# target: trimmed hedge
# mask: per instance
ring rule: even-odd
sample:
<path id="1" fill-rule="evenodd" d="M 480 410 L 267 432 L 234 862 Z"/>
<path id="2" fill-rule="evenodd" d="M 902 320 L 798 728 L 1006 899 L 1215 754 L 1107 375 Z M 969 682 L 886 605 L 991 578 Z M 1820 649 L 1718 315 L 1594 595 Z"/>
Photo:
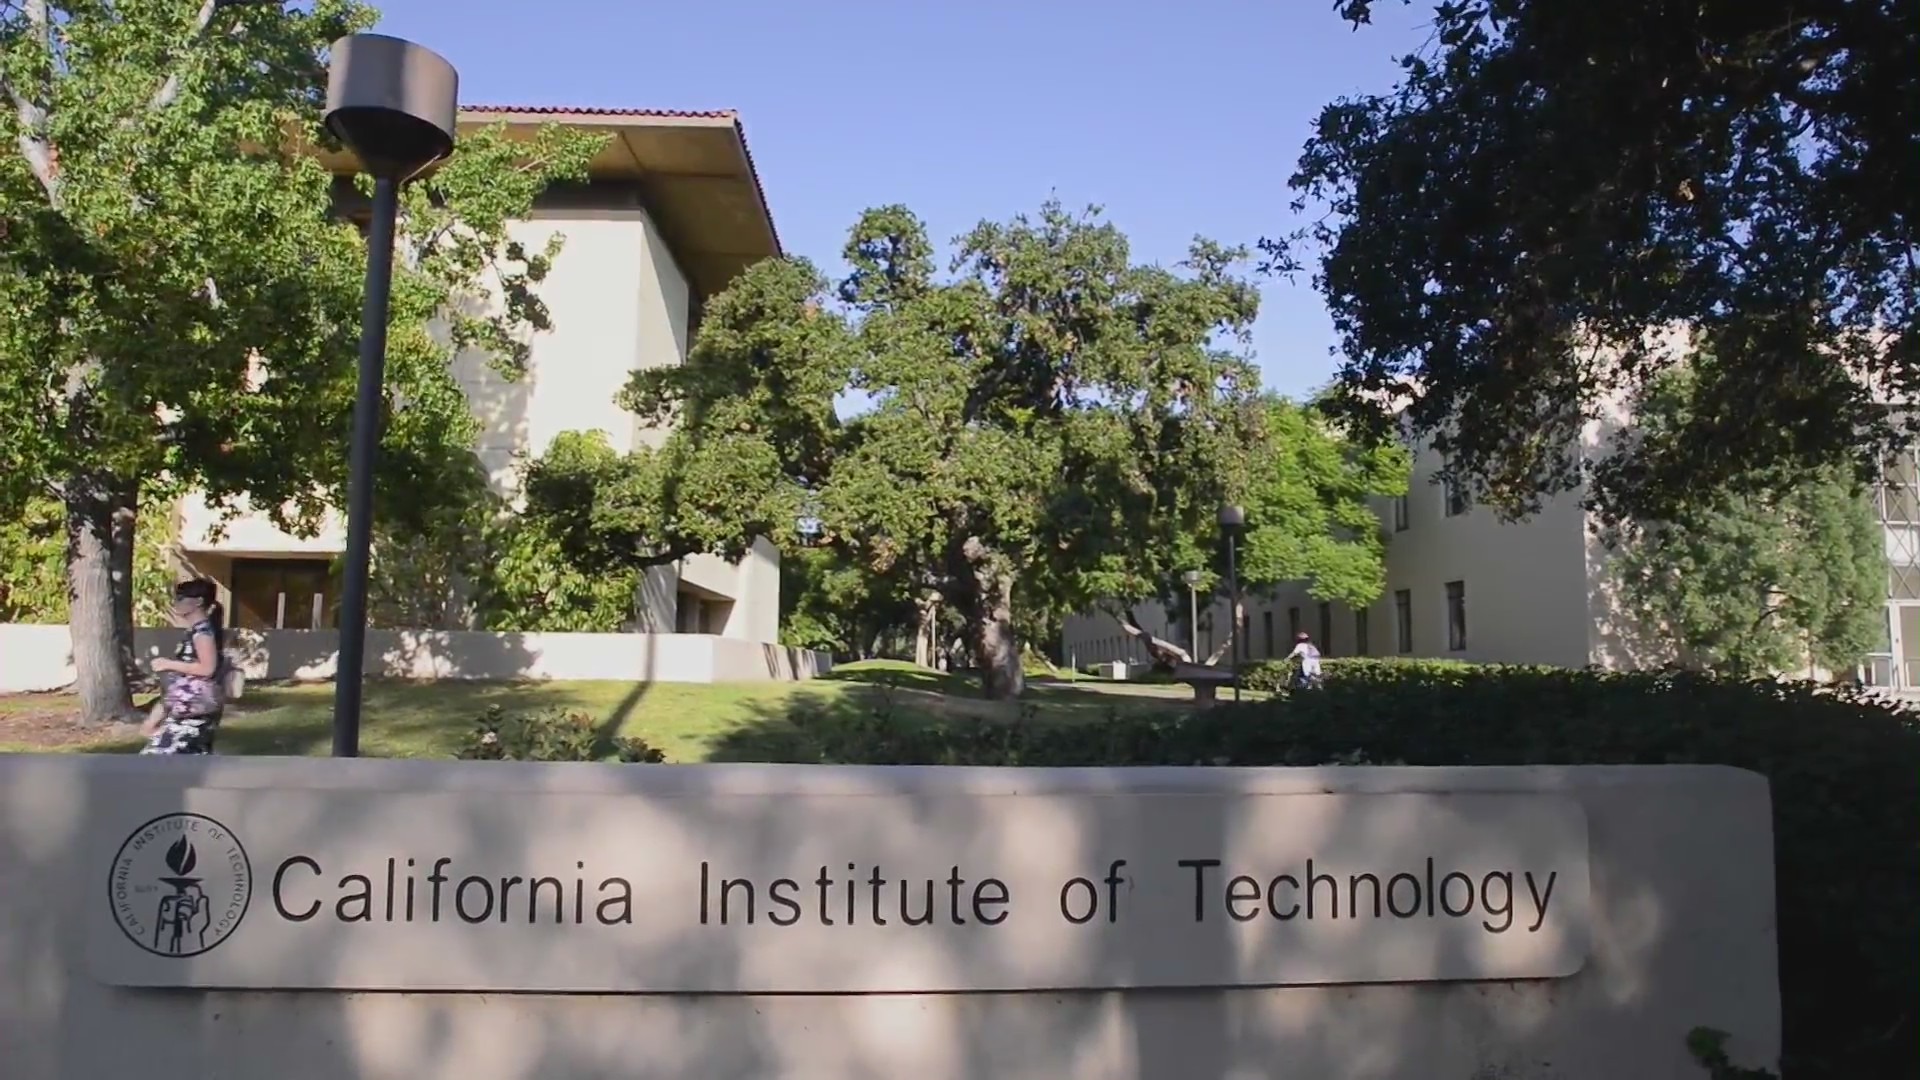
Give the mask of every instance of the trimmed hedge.
<path id="1" fill-rule="evenodd" d="M 784 760 L 885 764 L 1098 765 L 1307 765 L 1335 763 L 1454 765 L 1713 763 L 1752 769 L 1770 778 L 1773 805 L 1786 1077 L 1816 1080 L 1920 1076 L 1920 726 L 1911 715 L 1850 692 L 1805 684 L 1733 681 L 1692 674 L 1618 674 L 1552 669 L 1494 668 L 1449 662 L 1343 660 L 1331 663 L 1322 689 L 1265 701 L 1158 714 L 1111 713 L 1100 723 L 943 721 L 917 724 L 881 710 L 841 709 L 813 702 L 787 718 Z"/>
<path id="2" fill-rule="evenodd" d="M 1479 664 L 1459 660 L 1389 657 L 1322 658 L 1322 683 L 1341 679 L 1364 678 L 1370 679 L 1415 677 L 1445 682 L 1469 672 L 1494 670 L 1549 672 L 1558 669 Z M 1293 665 L 1286 660 L 1263 660 L 1250 663 L 1242 669 L 1241 685 L 1247 689 L 1272 692 L 1285 690 L 1293 672 Z"/>

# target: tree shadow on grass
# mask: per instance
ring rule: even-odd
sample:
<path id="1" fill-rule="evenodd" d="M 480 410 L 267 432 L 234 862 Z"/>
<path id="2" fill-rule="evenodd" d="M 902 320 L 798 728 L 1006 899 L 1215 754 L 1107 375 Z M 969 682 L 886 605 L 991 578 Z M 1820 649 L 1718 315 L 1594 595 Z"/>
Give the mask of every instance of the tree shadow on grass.
<path id="1" fill-rule="evenodd" d="M 1085 707 L 1125 711 L 1140 707 L 1163 709 L 1195 704 L 1192 688 L 1169 680 L 1110 682 L 1030 673 L 1021 702 L 1037 702 L 1045 706 Z M 982 700 L 982 692 L 977 672 L 941 672 L 898 661 L 876 661 L 843 666 L 819 677 L 820 681 L 835 684 L 850 684 L 934 693 L 950 698 Z"/>
<path id="2" fill-rule="evenodd" d="M 876 662 L 864 662 L 838 667 L 818 677 L 822 681 L 831 683 L 886 687 L 934 692 L 949 696 L 976 698 L 982 696 L 978 678 L 918 667 L 907 662 Z"/>
<path id="3" fill-rule="evenodd" d="M 1132 726 L 1115 723 L 1121 715 L 1109 699 L 1096 708 L 1042 707 L 1034 701 L 1002 702 L 944 698 L 927 693 L 881 686 L 858 693 L 795 696 L 783 701 L 753 702 L 745 719 L 710 742 L 705 759 L 714 762 L 924 765 L 1089 763 L 1125 759 L 1125 749 L 1108 743 L 1131 736 Z"/>

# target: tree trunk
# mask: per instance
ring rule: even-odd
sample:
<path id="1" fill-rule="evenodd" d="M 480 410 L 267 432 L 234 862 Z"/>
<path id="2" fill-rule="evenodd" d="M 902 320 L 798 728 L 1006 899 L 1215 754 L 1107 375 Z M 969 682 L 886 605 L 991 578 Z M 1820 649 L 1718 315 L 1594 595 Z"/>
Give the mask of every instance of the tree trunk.
<path id="1" fill-rule="evenodd" d="M 938 619 L 940 607 L 940 599 L 937 593 L 926 593 L 916 603 L 918 620 L 914 647 L 916 665 L 927 668 L 934 668 L 938 649 Z"/>
<path id="2" fill-rule="evenodd" d="M 1024 673 L 1022 668 L 1018 640 L 1010 618 L 984 615 L 973 620 L 972 634 L 976 664 L 981 672 L 984 697 L 994 700 L 1008 700 L 1016 698 L 1024 691 Z"/>
<path id="3" fill-rule="evenodd" d="M 131 507 L 125 505 L 124 489 L 105 476 L 84 476 L 72 478 L 65 493 L 70 633 L 82 719 L 88 723 L 120 722 L 134 718 L 127 672 L 131 659 Z M 116 531 L 123 533 L 127 546 L 126 571 L 117 583 Z M 127 603 L 124 619 L 119 609 L 122 595 Z"/>
<path id="4" fill-rule="evenodd" d="M 968 609 L 969 627 L 976 664 L 981 671 L 984 696 L 995 701 L 1017 698 L 1024 690 L 1024 674 L 1019 639 L 1013 623 L 1012 596 L 1014 577 L 1000 559 L 976 538 L 969 538 L 963 549 L 972 577 Z"/>

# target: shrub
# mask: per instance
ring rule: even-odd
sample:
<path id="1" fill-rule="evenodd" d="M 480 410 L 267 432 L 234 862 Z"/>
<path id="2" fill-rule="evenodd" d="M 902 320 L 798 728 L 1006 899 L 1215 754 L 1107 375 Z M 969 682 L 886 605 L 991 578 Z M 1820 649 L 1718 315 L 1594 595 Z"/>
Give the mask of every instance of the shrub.
<path id="1" fill-rule="evenodd" d="M 1322 658 L 1322 681 L 1358 678 L 1373 680 L 1413 679 L 1425 682 L 1445 682 L 1470 672 L 1490 670 L 1558 670 L 1520 668 L 1502 665 L 1489 665 L 1446 659 L 1387 657 Z M 1258 660 L 1242 667 L 1241 684 L 1245 689 L 1278 693 L 1285 689 L 1294 667 L 1288 660 Z"/>
<path id="2" fill-rule="evenodd" d="M 1475 666 L 1456 662 L 1349 659 L 1331 662 L 1323 689 L 1273 700 L 1162 714 L 1109 713 L 1101 723 L 958 720 L 915 723 L 878 710 L 853 716 L 814 707 L 790 715 L 792 760 L 896 764 L 1071 765 L 1308 765 L 1370 761 L 1430 765 L 1621 764 L 1711 763 L 1751 769 L 1770 778 L 1773 804 L 1786 1077 L 1828 1080 L 1920 1075 L 1920 729 L 1911 716 L 1852 692 L 1800 683 L 1744 682 L 1683 673 L 1612 674 L 1569 670 Z"/>
<path id="3" fill-rule="evenodd" d="M 477 721 L 466 745 L 456 754 L 462 760 L 489 760 L 589 762 L 604 760 L 600 723 L 588 713 L 554 708 L 527 713 L 509 713 L 500 705 L 491 705 Z M 616 759 L 624 763 L 659 763 L 665 760 L 664 754 L 641 738 L 623 737 L 612 739 L 611 748 Z"/>
<path id="4" fill-rule="evenodd" d="M 614 738 L 613 743 L 616 758 L 619 762 L 631 764 L 660 764 L 666 761 L 664 752 L 648 743 L 642 737 L 622 737 Z"/>

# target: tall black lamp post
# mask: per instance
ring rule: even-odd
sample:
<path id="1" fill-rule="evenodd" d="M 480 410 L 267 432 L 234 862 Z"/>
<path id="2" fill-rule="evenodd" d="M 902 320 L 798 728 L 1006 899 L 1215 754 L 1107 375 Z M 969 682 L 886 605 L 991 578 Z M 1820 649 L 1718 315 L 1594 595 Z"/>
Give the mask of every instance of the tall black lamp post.
<path id="1" fill-rule="evenodd" d="M 1245 524 L 1245 511 L 1238 505 L 1228 504 L 1221 507 L 1218 514 L 1218 521 L 1226 543 L 1227 565 L 1230 600 L 1230 658 L 1233 662 L 1233 692 L 1235 702 L 1241 701 L 1241 680 L 1237 661 L 1246 649 L 1239 636 L 1241 629 L 1241 599 L 1237 568 L 1237 539 Z"/>
<path id="2" fill-rule="evenodd" d="M 1199 570 L 1190 570 L 1183 573 L 1182 577 L 1189 589 L 1190 601 L 1190 653 L 1194 663 L 1200 663 L 1198 608 L 1198 587 L 1205 575 Z"/>
<path id="3" fill-rule="evenodd" d="M 361 168 L 375 179 L 355 402 L 350 448 L 345 579 L 343 583 L 332 746 L 335 757 L 357 757 L 363 682 L 374 475 L 379 439 L 392 259 L 400 186 L 453 152 L 457 111 L 457 72 L 444 58 L 416 44 L 380 34 L 355 34 L 332 43 L 325 120 L 328 129 L 358 158 Z"/>

